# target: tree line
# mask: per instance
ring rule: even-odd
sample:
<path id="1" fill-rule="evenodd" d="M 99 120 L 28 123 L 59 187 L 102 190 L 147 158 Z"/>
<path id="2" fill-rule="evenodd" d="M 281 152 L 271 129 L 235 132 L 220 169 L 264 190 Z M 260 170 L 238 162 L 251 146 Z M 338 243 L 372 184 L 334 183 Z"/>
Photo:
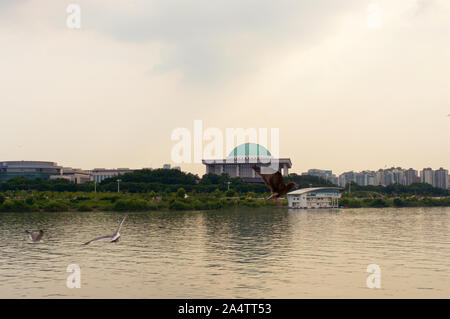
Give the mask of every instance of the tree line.
<path id="1" fill-rule="evenodd" d="M 268 188 L 263 184 L 246 183 L 240 178 L 232 178 L 227 175 L 206 174 L 201 177 L 193 174 L 171 169 L 159 169 L 153 170 L 143 169 L 106 179 L 94 187 L 94 182 L 76 184 L 64 179 L 47 180 L 18 177 L 0 183 L 0 192 L 25 190 L 32 191 L 77 192 L 94 192 L 95 187 L 98 192 L 117 192 L 117 179 L 121 178 L 120 187 L 121 192 L 138 193 L 146 193 L 150 192 L 163 193 L 172 193 L 181 188 L 188 192 L 211 193 L 217 190 L 224 192 L 229 189 L 239 193 L 246 193 L 251 192 L 261 194 L 268 192 Z M 351 188 L 352 194 L 377 193 L 389 196 L 394 196 L 402 194 L 424 196 L 449 196 L 449 190 L 436 188 L 431 185 L 417 183 L 406 186 L 397 184 L 385 186 L 362 186 L 352 183 Z M 296 182 L 300 188 L 310 187 L 337 186 L 330 182 L 316 176 L 300 175 L 294 173 L 284 178 L 286 182 Z M 349 190 L 347 185 L 343 191 Z"/>

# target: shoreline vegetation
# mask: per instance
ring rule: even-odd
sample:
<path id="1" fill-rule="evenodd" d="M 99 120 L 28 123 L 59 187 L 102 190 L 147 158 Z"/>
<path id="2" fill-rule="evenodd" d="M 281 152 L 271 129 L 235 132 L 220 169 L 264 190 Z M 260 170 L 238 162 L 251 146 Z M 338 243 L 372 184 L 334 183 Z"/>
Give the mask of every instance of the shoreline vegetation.
<path id="1" fill-rule="evenodd" d="M 84 184 L 74 184 L 62 179 L 52 180 L 28 179 L 19 177 L 0 183 L 0 212 L 31 212 L 102 211 L 152 211 L 209 210 L 225 208 L 237 208 L 278 207 L 274 201 L 265 200 L 269 195 L 266 185 L 244 183 L 240 178 L 230 178 L 227 174 L 219 175 L 207 174 L 200 178 L 195 175 L 174 170 L 159 169 L 155 170 L 143 170 L 121 175 L 120 192 L 117 192 L 117 177 L 104 180 L 101 184 L 96 185 L 97 192 L 94 192 L 95 186 L 93 182 Z M 449 190 L 435 188 L 427 184 L 415 184 L 404 186 L 396 184 L 387 186 L 361 186 L 351 183 L 352 193 L 342 190 L 342 197 L 339 201 L 340 206 L 349 208 L 370 207 L 417 207 L 450 206 Z M 285 181 L 293 181 L 300 185 L 300 188 L 311 187 L 336 186 L 315 176 L 291 175 Z M 287 207 L 287 199 L 280 199 L 283 207 Z"/>

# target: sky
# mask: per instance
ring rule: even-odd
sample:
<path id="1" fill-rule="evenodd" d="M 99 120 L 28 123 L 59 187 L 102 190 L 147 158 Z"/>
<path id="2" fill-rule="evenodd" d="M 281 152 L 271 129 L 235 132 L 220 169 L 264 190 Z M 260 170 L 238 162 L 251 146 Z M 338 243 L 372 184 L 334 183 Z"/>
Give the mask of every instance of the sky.
<path id="1" fill-rule="evenodd" d="M 198 163 L 173 163 L 171 151 L 177 142 L 172 139 L 172 131 L 184 127 L 193 134 L 194 120 L 201 120 L 204 128 L 216 128 L 225 133 L 227 128 L 279 128 L 279 154 L 292 160 L 292 172 L 301 173 L 311 168 L 332 169 L 334 173 L 398 166 L 416 169 L 450 167 L 450 0 L 345 0 L 341 1 L 327 0 L 131 0 L 127 1 L 85 0 L 1 0 L 0 8 L 0 160 L 49 160 L 71 168 L 158 168 L 167 162 L 199 175 L 205 174 L 205 167 Z M 81 8 L 81 29 L 69 29 L 67 8 L 73 2 Z"/>

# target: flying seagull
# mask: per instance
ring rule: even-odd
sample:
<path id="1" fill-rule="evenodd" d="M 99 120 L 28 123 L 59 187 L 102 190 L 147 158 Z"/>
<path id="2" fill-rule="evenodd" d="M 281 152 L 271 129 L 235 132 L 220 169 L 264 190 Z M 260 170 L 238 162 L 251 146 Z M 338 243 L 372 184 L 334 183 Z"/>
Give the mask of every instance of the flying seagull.
<path id="1" fill-rule="evenodd" d="M 123 223 L 128 215 L 127 213 L 123 218 L 119 225 L 117 230 L 114 234 L 110 235 L 103 236 L 97 237 L 83 244 L 83 245 L 87 245 L 94 242 L 104 240 L 111 240 L 111 242 L 118 242 L 120 238 L 120 234 L 119 232 Z"/>
<path id="2" fill-rule="evenodd" d="M 35 243 L 40 242 L 43 236 L 44 232 L 43 230 L 39 230 L 39 232 L 38 234 L 34 234 L 28 230 L 25 231 L 25 232 L 28 236 L 31 241 L 31 242 Z"/>
<path id="3" fill-rule="evenodd" d="M 298 184 L 291 182 L 287 184 L 284 183 L 283 178 L 280 172 L 278 171 L 274 173 L 268 174 L 261 174 L 261 168 L 255 165 L 251 167 L 263 180 L 266 185 L 270 188 L 271 194 L 267 199 L 268 200 L 273 198 L 276 200 L 281 196 L 287 194 L 291 189 L 298 188 Z"/>

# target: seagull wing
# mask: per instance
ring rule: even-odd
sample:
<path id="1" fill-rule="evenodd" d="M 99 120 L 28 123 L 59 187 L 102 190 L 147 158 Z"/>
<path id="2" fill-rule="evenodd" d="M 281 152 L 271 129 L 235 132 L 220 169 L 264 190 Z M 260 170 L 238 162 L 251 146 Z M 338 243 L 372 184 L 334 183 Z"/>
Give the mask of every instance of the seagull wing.
<path id="1" fill-rule="evenodd" d="M 115 234 L 119 233 L 120 229 L 121 229 L 122 225 L 123 224 L 125 220 L 128 215 L 127 213 L 123 218 L 119 225 L 117 230 Z"/>
<path id="2" fill-rule="evenodd" d="M 30 240 L 30 241 L 34 241 L 33 234 L 27 230 L 28 231 L 25 231 L 27 235 Z"/>
<path id="3" fill-rule="evenodd" d="M 110 235 L 106 235 L 108 236 L 103 236 L 97 237 L 83 244 L 83 245 L 87 245 L 94 242 L 108 239 L 112 239 L 114 237 Z"/>

